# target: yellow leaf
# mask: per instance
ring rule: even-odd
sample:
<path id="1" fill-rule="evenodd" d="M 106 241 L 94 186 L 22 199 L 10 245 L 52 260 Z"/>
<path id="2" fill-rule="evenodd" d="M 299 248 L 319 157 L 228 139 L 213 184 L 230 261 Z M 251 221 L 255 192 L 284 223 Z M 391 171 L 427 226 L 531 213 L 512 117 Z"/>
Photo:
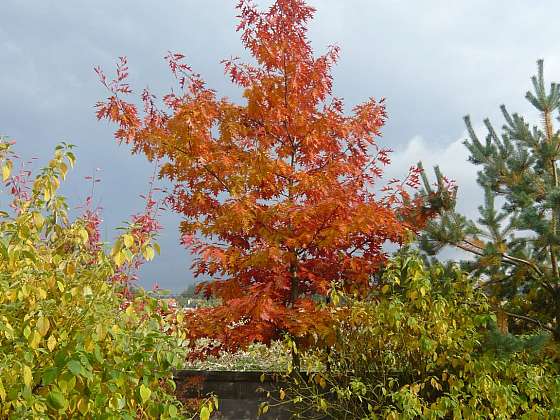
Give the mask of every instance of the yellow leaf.
<path id="1" fill-rule="evenodd" d="M 52 335 L 48 338 L 47 343 L 47 347 L 51 352 L 56 346 L 57 342 L 56 338 Z"/>
<path id="2" fill-rule="evenodd" d="M 12 167 L 12 163 L 11 161 L 7 161 L 2 167 L 2 176 L 3 182 L 7 181 L 10 176 Z"/>
<path id="3" fill-rule="evenodd" d="M 89 410 L 89 405 L 88 401 L 85 397 L 81 397 L 77 404 L 77 407 L 80 413 L 85 416 Z"/>
<path id="4" fill-rule="evenodd" d="M 153 259 L 155 254 L 154 251 L 153 247 L 149 246 L 146 246 L 143 251 L 143 255 L 146 260 L 149 261 Z"/>
<path id="5" fill-rule="evenodd" d="M 129 234 L 125 234 L 124 236 L 123 234 L 123 241 L 125 245 L 125 247 L 129 248 L 133 246 L 134 244 L 134 238 L 133 236 Z"/>
<path id="6" fill-rule="evenodd" d="M 75 274 L 75 265 L 73 262 L 69 262 L 66 264 L 66 268 L 65 271 L 67 275 L 71 276 Z"/>
<path id="7" fill-rule="evenodd" d="M 286 394 L 284 390 L 282 389 L 280 389 L 279 396 L 280 396 L 280 400 L 284 400 Z"/>
<path id="8" fill-rule="evenodd" d="M 181 312 L 178 312 L 176 316 L 176 320 L 178 323 L 182 323 L 184 319 L 184 314 L 181 310 Z"/>
<path id="9" fill-rule="evenodd" d="M 31 369 L 26 365 L 24 365 L 23 368 L 23 381 L 26 386 L 30 387 L 32 383 L 33 379 L 33 377 Z"/>
<path id="10" fill-rule="evenodd" d="M 51 197 L 51 193 L 50 188 L 45 186 L 44 193 L 43 191 L 45 201 L 49 201 Z"/>
<path id="11" fill-rule="evenodd" d="M 40 213 L 36 212 L 37 213 L 33 213 L 33 221 L 36 228 L 39 229 L 43 226 L 44 222 L 44 218 Z"/>
<path id="12" fill-rule="evenodd" d="M 41 340 L 41 336 L 38 331 L 34 330 L 33 330 L 28 339 L 29 346 L 33 349 L 39 348 L 38 347 L 38 346 Z"/>
<path id="13" fill-rule="evenodd" d="M 62 179 L 64 180 L 66 176 L 68 170 L 68 166 L 63 162 L 60 162 L 59 166 L 61 173 Z"/>
<path id="14" fill-rule="evenodd" d="M 117 266 L 121 266 L 124 262 L 125 261 L 125 257 L 123 253 L 119 251 L 119 252 L 116 253 L 113 258 L 115 263 Z"/>
<path id="15" fill-rule="evenodd" d="M 47 318 L 42 317 L 38 319 L 37 324 L 37 329 L 40 335 L 44 337 L 47 333 L 50 327 L 50 323 L 48 319 L 49 318 Z"/>
<path id="16" fill-rule="evenodd" d="M 385 284 L 382 288 L 381 290 L 383 294 L 385 294 L 389 291 L 390 287 L 388 284 Z"/>
<path id="17" fill-rule="evenodd" d="M 0 400 L 5 401 L 7 395 L 1 378 L 0 379 Z"/>
<path id="18" fill-rule="evenodd" d="M 85 243 L 87 242 L 89 238 L 89 234 L 87 230 L 84 228 L 83 228 L 78 231 L 80 232 L 78 232 L 83 242 Z"/>
<path id="19" fill-rule="evenodd" d="M 150 398 L 152 391 L 147 387 L 143 384 L 142 384 L 139 391 L 142 401 L 145 402 Z"/>
<path id="20" fill-rule="evenodd" d="M 200 411 L 199 418 L 200 416 L 200 420 L 209 420 L 210 416 L 210 413 L 207 407 L 205 406 L 203 406 Z M 264 409 L 263 412 L 265 412 Z"/>
<path id="21" fill-rule="evenodd" d="M 36 295 L 41 299 L 46 299 L 47 297 L 47 292 L 43 289 L 41 287 L 37 287 L 36 291 Z"/>

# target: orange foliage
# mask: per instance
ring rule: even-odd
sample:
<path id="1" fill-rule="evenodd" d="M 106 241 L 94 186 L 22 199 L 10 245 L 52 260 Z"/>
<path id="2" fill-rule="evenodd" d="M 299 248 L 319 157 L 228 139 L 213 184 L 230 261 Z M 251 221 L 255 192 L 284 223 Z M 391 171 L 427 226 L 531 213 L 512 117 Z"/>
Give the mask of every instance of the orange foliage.
<path id="1" fill-rule="evenodd" d="M 419 170 L 413 168 L 404 182 L 394 180 L 381 190 L 376 185 L 389 158 L 389 150 L 378 147 L 376 141 L 386 117 L 383 100 L 370 99 L 354 108 L 349 116 L 344 112 L 342 100 L 332 95 L 331 67 L 337 62 L 338 47 L 330 47 L 324 55 L 315 58 L 306 35 L 306 26 L 315 11 L 301 0 L 279 0 L 266 12 L 259 11 L 247 0 L 238 3 L 242 43 L 254 58 L 255 64 L 243 64 L 236 59 L 224 60 L 225 71 L 233 83 L 243 89 L 244 105 L 236 104 L 226 98 L 220 98 L 182 61 L 183 55 L 170 53 L 166 58 L 181 87 L 180 94 L 171 93 L 163 98 L 167 110 L 157 109 L 153 94 L 143 91 L 144 112 L 141 116 L 135 106 L 121 98 L 129 93 L 126 59 L 121 58 L 116 78 L 109 82 L 101 70 L 96 69 L 111 94 L 107 101 L 98 103 L 98 117 L 118 122 L 117 139 L 133 144 L 133 151 L 165 161 L 160 174 L 176 184 L 168 200 L 174 210 L 184 215 L 181 230 L 183 243 L 197 255 L 193 267 L 197 275 L 209 275 L 216 279 L 202 286 L 206 294 L 222 298 L 222 305 L 193 312 L 188 318 L 190 337 L 217 337 L 229 349 L 255 341 L 267 342 L 285 332 L 299 337 L 311 332 L 325 333 L 328 322 L 314 303 L 313 296 L 325 296 L 334 282 L 361 294 L 374 287 L 370 279 L 387 257 L 381 247 L 385 242 L 402 243 L 426 220 L 416 201 L 409 199 L 405 186 L 416 188 Z"/>

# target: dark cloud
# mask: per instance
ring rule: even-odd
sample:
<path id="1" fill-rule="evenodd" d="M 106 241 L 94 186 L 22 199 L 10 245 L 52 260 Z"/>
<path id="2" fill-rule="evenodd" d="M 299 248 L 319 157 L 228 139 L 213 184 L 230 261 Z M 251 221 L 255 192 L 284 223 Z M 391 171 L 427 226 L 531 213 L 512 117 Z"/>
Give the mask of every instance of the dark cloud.
<path id="1" fill-rule="evenodd" d="M 76 206 L 87 195 L 84 177 L 100 166 L 103 180 L 96 192 L 97 201 L 103 206 L 107 238 L 114 237 L 114 227 L 142 208 L 142 201 L 138 196 L 143 193 L 153 168 L 142 156 L 130 156 L 127 146 L 117 146 L 112 138 L 112 126 L 95 121 L 93 104 L 106 95 L 91 69 L 97 64 L 111 71 L 118 56 L 125 55 L 129 58 L 132 84 L 140 89 L 148 85 L 155 92 L 166 92 L 173 84 L 162 58 L 168 50 L 185 52 L 189 62 L 221 94 L 236 98 L 240 94 L 228 84 L 219 61 L 230 56 L 245 56 L 235 30 L 235 1 L 217 0 L 200 1 L 176 0 L 161 2 L 131 0 L 84 2 L 65 0 L 20 1 L 3 0 L 0 5 L 0 132 L 17 140 L 19 152 L 26 157 L 39 156 L 44 162 L 58 141 L 65 140 L 77 145 L 78 165 L 64 191 Z M 409 161 L 415 162 L 418 144 L 443 155 L 457 157 L 453 143 L 463 134 L 462 115 L 470 112 L 476 122 L 487 116 L 498 118 L 498 104 L 506 103 L 516 110 L 527 110 L 523 97 L 537 58 L 543 57 L 549 78 L 560 71 L 556 26 L 543 24 L 560 11 L 560 5 L 551 2 L 487 1 L 452 2 L 435 0 L 422 2 L 357 0 L 311 0 L 318 11 L 309 33 L 317 53 L 334 43 L 342 47 L 341 61 L 335 70 L 335 94 L 347 100 L 348 108 L 371 96 L 386 97 L 390 117 L 382 141 L 402 153 L 395 159 L 403 168 L 394 168 L 391 173 L 405 172 Z M 143 285 L 157 281 L 164 287 L 180 290 L 193 280 L 189 271 L 190 257 L 178 244 L 177 228 L 179 217 L 167 213 L 162 219 L 166 228 L 161 237 L 163 255 L 142 271 Z"/>

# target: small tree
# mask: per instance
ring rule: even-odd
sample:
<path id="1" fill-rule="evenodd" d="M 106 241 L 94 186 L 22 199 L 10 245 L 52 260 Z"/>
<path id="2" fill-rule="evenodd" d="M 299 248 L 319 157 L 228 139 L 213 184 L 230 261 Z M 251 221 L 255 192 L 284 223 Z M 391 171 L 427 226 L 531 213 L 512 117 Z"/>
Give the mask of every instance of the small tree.
<path id="1" fill-rule="evenodd" d="M 181 62 L 182 54 L 170 54 L 167 59 L 183 90 L 180 95 L 170 94 L 163 98 L 170 111 L 166 113 L 155 108 L 153 96 L 144 91 L 145 115 L 140 119 L 134 105 L 123 101 L 120 96 L 131 91 L 125 80 L 127 73 L 126 60 L 122 59 L 115 81 L 109 82 L 98 68 L 102 82 L 113 92 L 107 101 L 98 104 L 98 117 L 113 120 L 121 125 L 115 136 L 120 140 L 132 143 L 134 152 L 143 152 L 150 159 L 166 159 L 160 175 L 176 183 L 169 202 L 174 210 L 185 216 L 181 224 L 182 242 L 198 256 L 194 264 L 196 275 L 210 275 L 217 279 L 201 286 L 207 295 L 221 298 L 223 305 L 194 312 L 189 321 L 191 337 L 212 336 L 231 348 L 257 340 L 267 342 L 286 330 L 297 336 L 320 328 L 323 317 L 316 308 L 313 296 L 325 296 L 333 282 L 342 282 L 346 290 L 362 293 L 372 286 L 370 279 L 386 258 L 381 246 L 387 241 L 402 243 L 427 217 L 430 209 L 417 206 L 404 191 L 405 185 L 416 187 L 419 172 L 414 168 L 404 182 L 395 181 L 385 188 L 386 195 L 382 197 L 374 191 L 385 164 L 389 163 L 388 150 L 379 147 L 375 141 L 386 118 L 383 102 L 372 99 L 354 107 L 352 116 L 344 113 L 342 100 L 332 96 L 331 68 L 337 61 L 338 47 L 331 47 L 325 55 L 315 57 L 306 36 L 307 24 L 315 11 L 301 0 L 277 0 L 267 12 L 260 12 L 247 0 L 239 3 L 241 40 L 256 63 L 243 64 L 234 59 L 223 61 L 226 73 L 234 84 L 242 89 L 245 104 L 241 105 L 217 97 L 191 69 Z"/>
<path id="2" fill-rule="evenodd" d="M 519 332 L 529 325 L 548 329 L 560 340 L 560 282 L 558 262 L 560 239 L 560 193 L 557 163 L 560 157 L 560 133 L 555 129 L 553 119 L 560 106 L 560 86 L 554 82 L 547 91 L 543 76 L 543 60 L 538 60 L 538 75 L 532 77 L 534 92 L 527 92 L 526 97 L 542 116 L 539 124 L 531 126 L 523 116 L 509 113 L 502 104 L 501 110 L 506 121 L 499 136 L 488 120 L 483 121 L 488 131 L 485 143 L 480 141 L 471 124 L 469 117 L 464 117 L 470 138 L 464 142 L 470 153 L 470 162 L 481 167 L 477 181 L 485 192 L 485 202 L 480 208 L 480 218 L 474 223 L 451 209 L 429 223 L 421 239 L 421 246 L 428 254 L 435 255 L 444 245 L 452 245 L 469 252 L 473 258 L 464 265 L 482 279 L 495 304 L 503 307 L 506 313 L 516 321 L 510 325 Z M 496 197 L 502 207 L 497 209 Z M 428 181 L 424 179 L 425 186 L 429 190 Z"/>

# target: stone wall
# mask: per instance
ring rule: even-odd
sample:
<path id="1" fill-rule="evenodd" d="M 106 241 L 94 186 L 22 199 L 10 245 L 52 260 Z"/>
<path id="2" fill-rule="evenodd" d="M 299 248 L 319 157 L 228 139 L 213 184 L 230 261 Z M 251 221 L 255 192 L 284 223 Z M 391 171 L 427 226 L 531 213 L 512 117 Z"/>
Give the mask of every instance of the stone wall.
<path id="1" fill-rule="evenodd" d="M 286 420 L 291 418 L 291 412 L 288 404 L 284 404 L 280 407 L 270 407 L 268 413 L 259 417 L 258 410 L 261 403 L 267 400 L 267 392 L 277 390 L 281 385 L 278 375 L 260 372 L 213 371 L 183 370 L 175 373 L 175 381 L 177 385 L 176 395 L 183 401 L 190 398 L 199 398 L 211 394 L 217 395 L 219 402 L 219 411 L 211 419 L 230 420 L 249 420 L 253 419 L 274 420 Z"/>

